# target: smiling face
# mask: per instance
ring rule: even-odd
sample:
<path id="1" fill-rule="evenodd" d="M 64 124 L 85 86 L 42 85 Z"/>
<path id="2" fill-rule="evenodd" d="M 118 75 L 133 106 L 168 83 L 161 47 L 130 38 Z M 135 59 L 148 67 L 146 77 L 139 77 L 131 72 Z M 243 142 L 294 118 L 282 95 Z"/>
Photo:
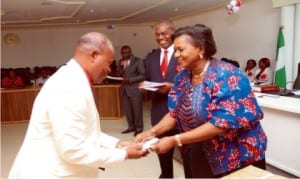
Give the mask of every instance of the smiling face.
<path id="1" fill-rule="evenodd" d="M 121 49 L 121 53 L 122 59 L 126 60 L 130 58 L 132 55 L 131 49 L 128 47 L 122 47 Z"/>
<path id="2" fill-rule="evenodd" d="M 177 60 L 179 65 L 184 68 L 193 68 L 196 64 L 200 60 L 199 53 L 203 53 L 203 49 L 195 46 L 193 42 L 193 39 L 188 35 L 184 34 L 179 36 L 174 39 L 174 48 L 175 52 L 174 55 Z"/>
<path id="3" fill-rule="evenodd" d="M 166 21 L 167 22 L 162 22 L 156 25 L 155 28 L 155 37 L 156 41 L 159 45 L 162 48 L 166 49 L 170 46 L 171 46 L 173 42 L 172 41 L 171 37 L 174 31 L 174 30 L 171 23 Z"/>

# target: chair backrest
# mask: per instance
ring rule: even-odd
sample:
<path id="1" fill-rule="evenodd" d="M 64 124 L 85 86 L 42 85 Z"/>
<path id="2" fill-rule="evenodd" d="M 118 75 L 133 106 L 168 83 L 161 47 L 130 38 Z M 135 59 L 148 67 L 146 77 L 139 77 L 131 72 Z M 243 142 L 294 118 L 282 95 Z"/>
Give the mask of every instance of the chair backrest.
<path id="1" fill-rule="evenodd" d="M 300 61 L 298 64 L 298 71 L 297 76 L 293 85 L 293 89 L 300 89 Z"/>

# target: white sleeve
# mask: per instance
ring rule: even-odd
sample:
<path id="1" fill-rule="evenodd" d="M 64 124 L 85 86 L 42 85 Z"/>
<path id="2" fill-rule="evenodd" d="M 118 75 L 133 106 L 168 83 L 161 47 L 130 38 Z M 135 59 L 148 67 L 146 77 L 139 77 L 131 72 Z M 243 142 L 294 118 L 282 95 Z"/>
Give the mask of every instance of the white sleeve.
<path id="1" fill-rule="evenodd" d="M 95 167 L 105 167 L 122 163 L 125 159 L 126 155 L 126 151 L 122 149 L 118 149 L 114 147 L 118 141 L 118 139 L 103 133 L 99 136 L 99 132 L 91 124 L 86 114 L 90 106 L 88 100 L 78 94 L 72 94 L 72 92 L 61 94 L 57 94 L 56 99 L 60 101 L 55 103 L 49 109 L 48 116 L 52 126 L 53 140 L 59 156 L 64 160 L 70 163 Z M 103 144 L 99 146 L 99 140 Z"/>

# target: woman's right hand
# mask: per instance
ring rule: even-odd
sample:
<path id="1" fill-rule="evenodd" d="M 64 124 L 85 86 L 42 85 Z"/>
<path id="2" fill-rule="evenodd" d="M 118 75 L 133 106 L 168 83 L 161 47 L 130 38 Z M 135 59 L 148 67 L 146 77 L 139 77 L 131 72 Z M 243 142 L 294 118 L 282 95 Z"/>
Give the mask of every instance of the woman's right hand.
<path id="1" fill-rule="evenodd" d="M 148 130 L 146 131 L 145 131 L 141 133 L 140 133 L 136 136 L 134 141 L 137 143 L 144 143 L 144 141 L 148 140 L 154 137 L 155 137 L 155 135 L 153 131 L 154 130 Z"/>

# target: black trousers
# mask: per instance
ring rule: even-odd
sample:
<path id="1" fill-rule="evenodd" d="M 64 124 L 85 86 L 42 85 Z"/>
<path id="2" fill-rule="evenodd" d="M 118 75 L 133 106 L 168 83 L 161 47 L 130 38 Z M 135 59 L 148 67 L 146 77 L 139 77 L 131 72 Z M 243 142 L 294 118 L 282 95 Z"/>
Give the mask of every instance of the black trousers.
<path id="1" fill-rule="evenodd" d="M 199 143 L 196 143 L 185 145 L 181 148 L 182 157 L 183 161 L 184 168 L 185 178 L 211 178 L 215 177 L 212 173 L 204 152 L 203 151 L 200 141 Z"/>
<path id="2" fill-rule="evenodd" d="M 201 142 L 197 142 L 199 143 L 196 143 L 185 145 L 181 148 L 181 153 L 182 151 L 184 170 L 185 174 L 185 178 L 219 178 L 223 176 L 227 175 L 239 169 L 244 168 L 250 165 L 253 165 L 264 170 L 266 167 L 265 159 L 248 164 L 241 167 L 237 169 L 224 173 L 216 175 L 213 174 L 211 169 L 206 158 L 205 154 L 202 149 Z"/>
<path id="3" fill-rule="evenodd" d="M 143 130 L 143 98 L 142 93 L 138 92 L 135 95 L 131 96 L 128 95 L 124 89 L 123 98 L 123 105 L 126 118 L 128 125 L 128 129 L 133 129 L 138 132 L 144 131 Z"/>

